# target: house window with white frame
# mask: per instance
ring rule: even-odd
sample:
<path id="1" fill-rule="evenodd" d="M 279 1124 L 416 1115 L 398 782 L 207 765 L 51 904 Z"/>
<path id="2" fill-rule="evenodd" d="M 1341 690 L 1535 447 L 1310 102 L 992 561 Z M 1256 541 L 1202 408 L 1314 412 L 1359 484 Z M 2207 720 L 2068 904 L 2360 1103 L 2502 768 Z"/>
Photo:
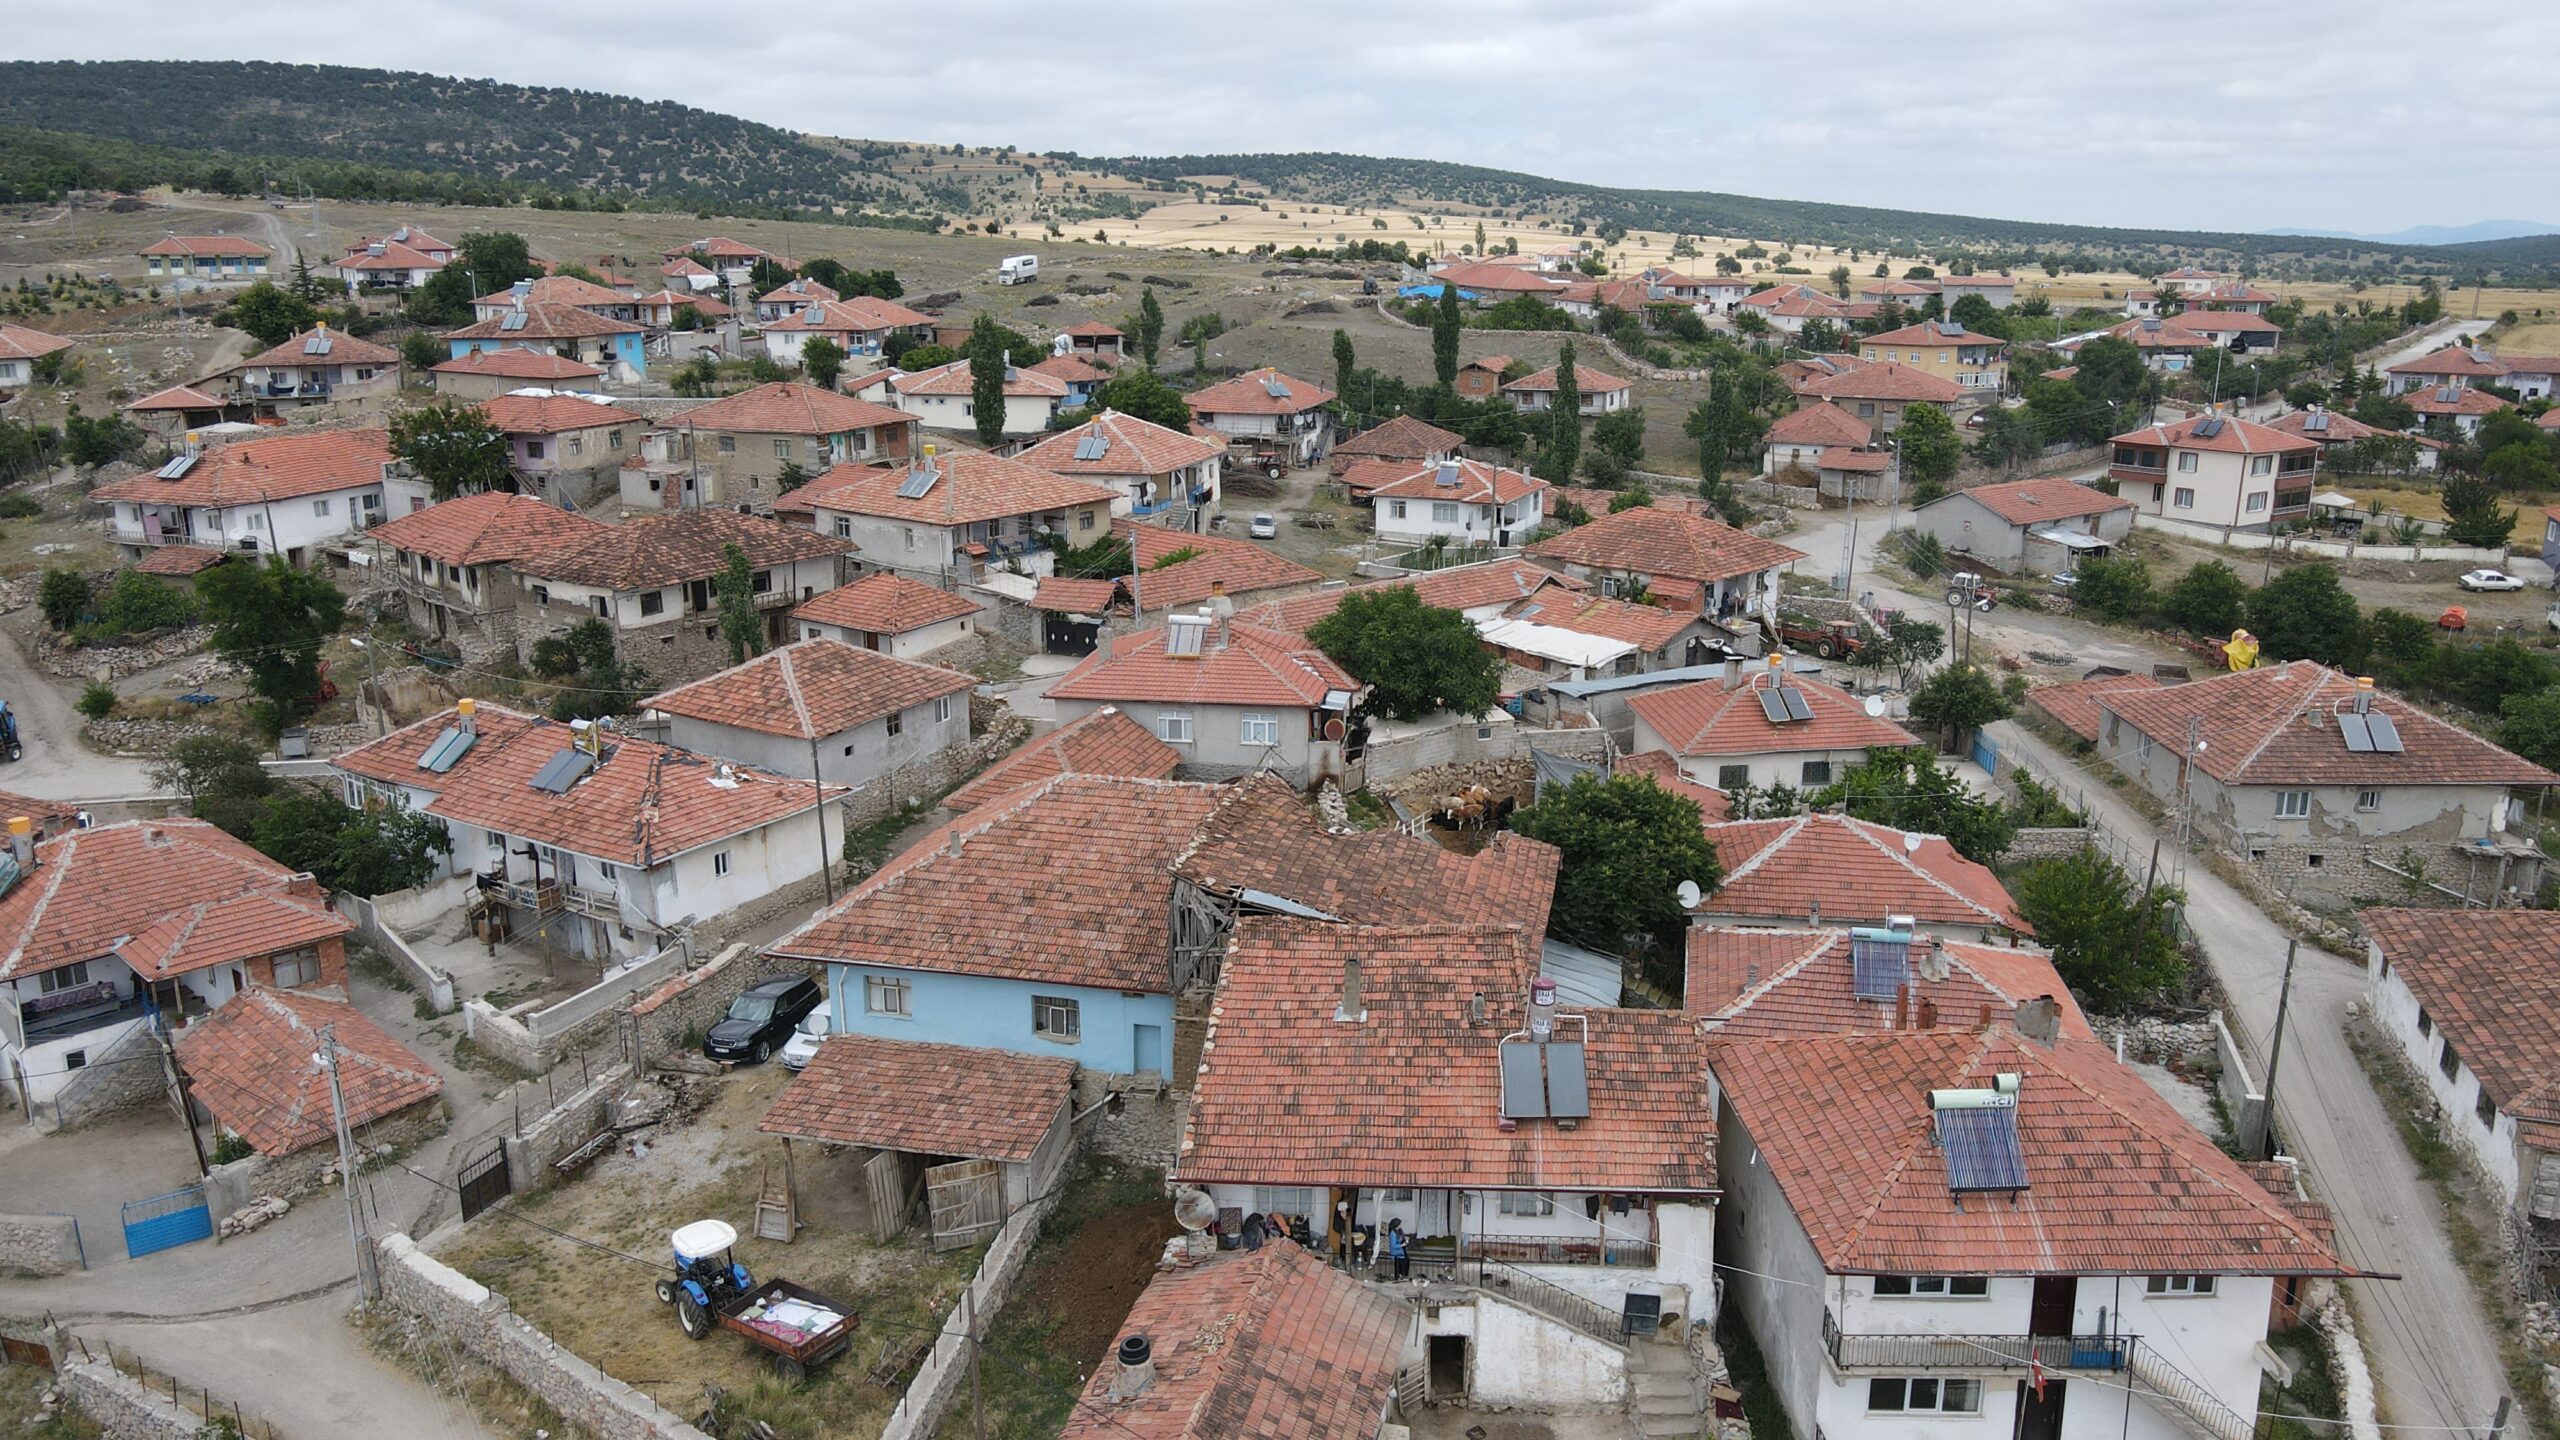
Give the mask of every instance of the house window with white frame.
<path id="1" fill-rule="evenodd" d="M 2215 1293 L 2217 1277 L 2210 1275 L 2153 1275 L 2145 1277 L 2145 1294 L 2154 1297 L 2209 1297 Z"/>
<path id="2" fill-rule="evenodd" d="M 1390 517 L 1396 519 L 1407 519 L 1408 509 L 1407 502 L 1403 500 L 1391 500 L 1389 503 Z"/>
<path id="3" fill-rule="evenodd" d="M 937 697 L 935 704 L 935 722 L 940 723 L 947 723 L 951 717 L 952 710 L 950 696 Z"/>
<path id="4" fill-rule="evenodd" d="M 1432 504 L 1432 519 L 1435 524 L 1451 524 L 1458 523 L 1460 516 L 1460 508 L 1457 502 L 1439 501 Z"/>
<path id="5" fill-rule="evenodd" d="M 1980 1275 L 1878 1275 L 1874 1282 L 1874 1294 L 1880 1298 L 1982 1298 L 1988 1295 L 1988 1277 Z"/>
<path id="6" fill-rule="evenodd" d="M 2251 456 L 2248 473 L 2252 476 L 2263 476 L 2272 473 L 2273 457 L 2268 455 Z"/>
<path id="7" fill-rule="evenodd" d="M 1871 1413 L 1932 1413 L 1950 1415 L 1978 1415 L 1982 1408 L 1982 1382 L 1976 1378 L 1905 1377 L 1881 1377 L 1870 1380 L 1867 1409 Z"/>
<path id="8" fill-rule="evenodd" d="M 2359 790 L 2355 808 L 2360 812 L 2370 813 L 2379 811 L 2382 800 L 2382 791 L 2376 787 Z"/>
<path id="9" fill-rule="evenodd" d="M 1504 1191 L 1497 1195 L 1497 1213 L 1504 1216 L 1526 1218 L 1543 1218 L 1553 1215 L 1555 1208 L 1553 1198 L 1546 1193 Z"/>
<path id="10" fill-rule="evenodd" d="M 270 957 L 273 984 L 279 988 L 290 989 L 319 983 L 321 976 L 320 956 L 316 947 L 303 947 L 295 950 L 277 953 Z"/>
<path id="11" fill-rule="evenodd" d="M 1294 1216 L 1313 1215 L 1319 1207 L 1316 1190 L 1309 1187 L 1257 1186 L 1252 1187 L 1253 1203 L 1256 1211 L 1264 1215 L 1283 1214 Z"/>
<path id="12" fill-rule="evenodd" d="M 1246 714 L 1240 718 L 1240 742 L 1250 746 L 1272 746 L 1279 744 L 1279 724 L 1276 716 L 1267 714 Z"/>
<path id="13" fill-rule="evenodd" d="M 1080 1038 L 1080 1002 L 1071 998 L 1034 995 L 1032 1001 L 1035 1034 L 1043 1038 L 1059 1041 L 1073 1041 Z"/>
<path id="14" fill-rule="evenodd" d="M 2293 819 L 2307 819 L 2310 812 L 2310 790 L 2284 790 L 2275 792 L 2275 818 L 2280 820 Z"/>
<path id="15" fill-rule="evenodd" d="M 38 978 L 39 994 L 50 994 L 62 990 L 79 988 L 91 982 L 88 961 L 81 961 L 44 972 Z"/>
<path id="16" fill-rule="evenodd" d="M 712 858 L 715 876 L 725 877 L 732 872 L 732 852 L 728 850 L 716 851 Z"/>
<path id="17" fill-rule="evenodd" d="M 912 1019 L 911 983 L 907 979 L 878 975 L 865 976 L 865 1005 L 868 1013 Z"/>
<path id="18" fill-rule="evenodd" d="M 2172 493 L 2172 503 L 2175 508 L 2185 509 L 2194 507 L 2196 499 L 2196 491 L 2190 487 L 2177 487 Z"/>
<path id="19" fill-rule="evenodd" d="M 322 518 L 331 515 L 332 503 L 330 499 L 324 497 L 313 500 L 313 514 Z"/>
<path id="20" fill-rule="evenodd" d="M 1192 718 L 1188 712 L 1160 712 L 1157 717 L 1157 732 L 1160 739 L 1170 744 L 1189 744 L 1192 740 Z"/>
<path id="21" fill-rule="evenodd" d="M 2251 514 L 2260 513 L 2266 510 L 2269 499 L 2268 492 L 2253 492 L 2244 498 L 2244 511 Z"/>
<path id="22" fill-rule="evenodd" d="M 2181 473 L 2194 473 L 2198 470 L 2199 458 L 2195 452 L 2177 451 L 2176 469 Z"/>

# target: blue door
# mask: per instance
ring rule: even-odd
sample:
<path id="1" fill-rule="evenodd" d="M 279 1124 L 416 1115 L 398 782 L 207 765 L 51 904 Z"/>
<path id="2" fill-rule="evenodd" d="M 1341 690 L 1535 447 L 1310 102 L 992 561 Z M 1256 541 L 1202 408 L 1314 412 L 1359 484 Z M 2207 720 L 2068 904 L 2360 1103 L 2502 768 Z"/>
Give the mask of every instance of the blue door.
<path id="1" fill-rule="evenodd" d="M 1998 751 L 1990 737 L 1977 730 L 1972 742 L 1972 758 L 1986 773 L 1997 775 Z"/>
<path id="2" fill-rule="evenodd" d="M 124 1203 L 120 1212 L 129 1257 L 138 1258 L 162 1250 L 212 1237 L 213 1227 L 202 1185 L 192 1185 L 164 1194 Z"/>
<path id="3" fill-rule="evenodd" d="M 1162 1053 L 1162 1027 L 1150 1024 L 1133 1025 L 1132 1052 L 1132 1070 L 1137 1071 L 1151 1071 L 1161 1076 L 1167 1073 Z"/>

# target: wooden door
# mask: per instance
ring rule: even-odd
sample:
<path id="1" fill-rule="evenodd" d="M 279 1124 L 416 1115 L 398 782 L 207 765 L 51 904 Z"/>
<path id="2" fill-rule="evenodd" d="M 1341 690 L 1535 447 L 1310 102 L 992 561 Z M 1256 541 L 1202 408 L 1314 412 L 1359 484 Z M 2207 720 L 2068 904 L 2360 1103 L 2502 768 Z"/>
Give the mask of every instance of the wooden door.
<path id="1" fill-rule="evenodd" d="M 1003 1167 L 991 1160 L 965 1160 L 932 1167 L 924 1172 L 929 1209 L 931 1248 L 937 1252 L 971 1245 L 1004 1223 Z"/>
<path id="2" fill-rule="evenodd" d="M 2013 1440 L 2058 1440 L 2061 1430 L 2067 1381 L 2048 1377 L 2042 1387 L 2042 1396 L 2038 1395 L 2036 1386 L 2023 1380 L 2017 1385 L 2018 1413 Z"/>
<path id="3" fill-rule="evenodd" d="M 915 1195 L 911 1157 L 897 1151 L 879 1151 L 864 1163 L 863 1172 L 871 1210 L 869 1228 L 872 1239 L 881 1242 L 892 1240 L 906 1229 L 913 1210 Z"/>
<path id="4" fill-rule="evenodd" d="M 2076 1276 L 2040 1276 L 2035 1279 L 2031 1307 L 2030 1334 L 2037 1337 L 2066 1336 L 2072 1333 L 2077 1287 Z"/>

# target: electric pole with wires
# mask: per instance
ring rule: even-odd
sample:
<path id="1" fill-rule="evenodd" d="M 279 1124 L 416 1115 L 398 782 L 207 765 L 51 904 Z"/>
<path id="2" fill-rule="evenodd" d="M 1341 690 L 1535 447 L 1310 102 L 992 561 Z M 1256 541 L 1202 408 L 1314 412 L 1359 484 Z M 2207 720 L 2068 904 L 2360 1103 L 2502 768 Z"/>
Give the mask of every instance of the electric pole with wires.
<path id="1" fill-rule="evenodd" d="M 332 1027 L 321 1030 L 320 1048 L 312 1058 L 327 1074 L 339 1155 L 340 1174 L 359 1289 L 359 1307 L 368 1306 L 379 1298 L 379 1286 L 360 1213 L 357 1191 L 358 1172 L 339 1071 L 339 1052 Z"/>

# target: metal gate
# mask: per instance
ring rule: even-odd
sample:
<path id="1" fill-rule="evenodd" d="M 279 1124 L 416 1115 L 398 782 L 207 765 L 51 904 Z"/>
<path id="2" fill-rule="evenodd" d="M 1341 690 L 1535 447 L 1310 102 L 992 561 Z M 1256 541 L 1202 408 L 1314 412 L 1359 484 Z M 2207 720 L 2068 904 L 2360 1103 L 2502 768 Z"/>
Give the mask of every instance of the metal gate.
<path id="1" fill-rule="evenodd" d="M 987 1160 L 965 1160 L 932 1167 L 924 1172 L 929 1201 L 931 1249 L 936 1252 L 965 1247 L 1004 1223 L 1003 1178 L 1000 1164 Z"/>
<path id="2" fill-rule="evenodd" d="M 1043 637 L 1045 653 L 1066 656 L 1080 656 L 1092 653 L 1098 646 L 1099 624 L 1078 621 L 1064 614 L 1044 613 Z"/>
<path id="3" fill-rule="evenodd" d="M 896 1151 L 879 1151 L 864 1162 L 863 1170 L 870 1207 L 870 1235 L 876 1242 L 889 1242 L 904 1232 L 909 1225 L 917 1197 L 917 1176 L 911 1155 Z"/>
<path id="4" fill-rule="evenodd" d="M 213 1225 L 202 1185 L 198 1184 L 122 1204 L 121 1211 L 122 1226 L 129 1257 L 136 1258 L 213 1236 Z"/>
<path id="5" fill-rule="evenodd" d="M 1996 776 L 1999 757 L 1999 753 L 1993 741 L 1987 734 L 1977 731 L 1972 739 L 1971 758 L 1988 774 Z"/>
<path id="6" fill-rule="evenodd" d="M 505 1148 L 505 1136 L 493 1136 L 482 1153 L 465 1158 L 459 1168 L 456 1185 L 460 1195 L 461 1213 L 464 1220 L 471 1219 L 511 1193 L 511 1180 Z"/>

